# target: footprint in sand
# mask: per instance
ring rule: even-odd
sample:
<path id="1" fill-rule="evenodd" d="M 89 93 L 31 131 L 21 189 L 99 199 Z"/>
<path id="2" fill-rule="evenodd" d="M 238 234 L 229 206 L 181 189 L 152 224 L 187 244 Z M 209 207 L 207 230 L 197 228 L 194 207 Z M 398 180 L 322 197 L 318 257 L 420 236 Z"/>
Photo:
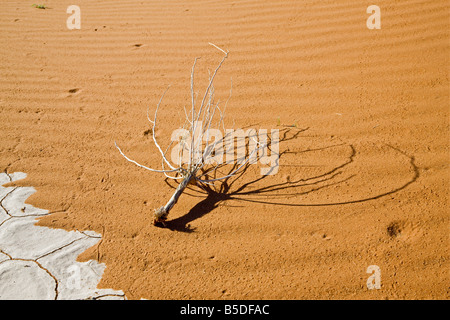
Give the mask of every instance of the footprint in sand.
<path id="1" fill-rule="evenodd" d="M 74 88 L 67 91 L 72 94 L 76 94 L 76 93 L 80 92 L 80 88 Z"/>
<path id="2" fill-rule="evenodd" d="M 74 88 L 67 90 L 67 92 L 61 94 L 61 97 L 67 98 L 72 97 L 77 95 L 82 91 L 81 88 Z"/>
<path id="3" fill-rule="evenodd" d="M 389 224 L 386 229 L 387 234 L 392 240 L 396 239 L 406 241 L 413 241 L 418 238 L 421 234 L 421 228 L 409 221 L 403 220 L 401 221 L 394 221 Z"/>

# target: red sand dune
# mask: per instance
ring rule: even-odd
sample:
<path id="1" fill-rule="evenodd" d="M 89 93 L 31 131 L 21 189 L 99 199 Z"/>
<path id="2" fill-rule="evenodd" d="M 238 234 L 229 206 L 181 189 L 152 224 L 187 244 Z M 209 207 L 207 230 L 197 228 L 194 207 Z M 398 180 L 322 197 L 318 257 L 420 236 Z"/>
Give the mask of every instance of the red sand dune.
<path id="1" fill-rule="evenodd" d="M 40 10 L 21 0 L 3 2 L 0 14 L 0 170 L 27 172 L 28 178 L 16 184 L 32 185 L 39 191 L 28 200 L 33 206 L 58 212 L 39 221 L 40 225 L 71 230 L 93 230 L 103 235 L 101 243 L 79 256 L 79 260 L 95 258 L 108 266 L 99 286 L 123 290 L 129 299 L 447 299 L 449 278 L 448 238 L 449 118 L 449 38 L 448 1 L 358 1 L 354 0 L 300 1 L 76 1 L 81 10 L 81 30 L 67 30 L 67 8 L 73 1 L 45 1 L 49 9 Z M 159 137 L 169 136 L 184 117 L 183 106 L 190 103 L 189 77 L 194 57 L 200 57 L 196 75 L 197 90 L 203 90 L 210 69 L 220 60 L 222 54 L 207 43 L 211 42 L 231 52 L 216 79 L 216 97 L 226 99 L 232 78 L 233 94 L 227 108 L 227 126 L 287 130 L 285 139 L 280 142 L 280 172 L 248 185 L 259 177 L 257 165 L 235 182 L 228 194 L 195 197 L 185 193 L 170 214 L 173 229 L 152 226 L 152 211 L 167 201 L 173 191 L 160 176 L 131 165 L 115 150 L 114 139 L 134 160 L 156 167 L 161 161 L 148 133 L 147 107 L 154 108 L 166 87 L 171 85 L 161 107 Z M 373 3 L 381 8 L 382 29 L 368 30 L 366 8 Z M 369 265 L 380 266 L 382 289 L 370 291 L 366 285 Z"/>

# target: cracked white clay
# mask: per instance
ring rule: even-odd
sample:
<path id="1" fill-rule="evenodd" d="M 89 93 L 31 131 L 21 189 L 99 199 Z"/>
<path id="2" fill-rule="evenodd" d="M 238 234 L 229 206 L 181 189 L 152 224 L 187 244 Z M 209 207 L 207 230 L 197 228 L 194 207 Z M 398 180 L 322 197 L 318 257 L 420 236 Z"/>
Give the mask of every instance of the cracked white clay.
<path id="1" fill-rule="evenodd" d="M 67 231 L 60 229 L 53 229 L 34 225 L 39 217 L 50 214 L 47 210 L 37 208 L 25 203 L 26 199 L 37 191 L 31 187 L 3 187 L 2 184 L 26 178 L 26 174 L 19 172 L 10 174 L 0 172 L 0 300 L 62 300 L 85 299 L 126 299 L 123 292 L 110 289 L 96 289 L 106 266 L 94 260 L 79 262 L 75 260 L 80 254 L 100 241 L 101 235 L 91 231 Z"/>

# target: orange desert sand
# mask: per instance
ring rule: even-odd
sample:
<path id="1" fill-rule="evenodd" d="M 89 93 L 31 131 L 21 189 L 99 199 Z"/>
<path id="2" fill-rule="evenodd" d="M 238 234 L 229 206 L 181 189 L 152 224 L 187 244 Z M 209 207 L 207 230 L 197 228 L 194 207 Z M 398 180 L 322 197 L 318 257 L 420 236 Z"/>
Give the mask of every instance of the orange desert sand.
<path id="1" fill-rule="evenodd" d="M 26 172 L 27 178 L 4 186 L 32 186 L 37 190 L 26 203 L 56 213 L 40 218 L 37 225 L 68 230 L 89 230 L 102 235 L 102 240 L 79 256 L 78 261 L 96 260 L 107 266 L 98 287 L 122 290 L 128 299 L 449 299 L 449 207 L 449 1 L 361 1 L 357 0 L 247 1 L 65 1 L 48 0 L 45 10 L 30 6 L 34 1 L 3 1 L 0 16 L 0 171 L 9 173 Z M 152 113 L 165 89 L 171 84 L 158 113 L 160 123 L 157 135 L 166 147 L 172 133 L 184 120 L 183 106 L 190 106 L 190 74 L 194 58 L 201 57 L 196 68 L 195 92 L 204 92 L 209 73 L 224 55 L 208 43 L 229 50 L 229 56 L 218 73 L 215 84 L 216 100 L 226 101 L 232 80 L 233 93 L 226 110 L 225 127 L 280 129 L 279 171 L 276 175 L 260 176 L 261 163 L 253 164 L 240 178 L 228 180 L 229 190 L 206 195 L 194 187 L 186 191 L 170 213 L 167 229 L 153 226 L 153 210 L 166 203 L 174 191 L 161 174 L 152 173 L 127 162 L 114 146 L 114 140 L 133 160 L 157 168 L 162 162 L 150 136 L 146 112 L 148 106 Z M 68 30 L 66 8 L 74 4 L 81 8 L 81 30 Z M 381 8 L 381 29 L 368 30 L 366 7 L 374 4 Z M 380 269 L 381 288 L 368 290 L 369 265 Z"/>

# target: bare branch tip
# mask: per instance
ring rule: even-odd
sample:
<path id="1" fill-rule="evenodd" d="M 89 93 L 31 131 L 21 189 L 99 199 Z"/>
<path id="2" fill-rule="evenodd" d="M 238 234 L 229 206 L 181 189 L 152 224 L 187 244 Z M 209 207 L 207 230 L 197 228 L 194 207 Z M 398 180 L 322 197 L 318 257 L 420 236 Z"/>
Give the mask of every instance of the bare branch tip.
<path id="1" fill-rule="evenodd" d="M 226 51 L 222 49 L 216 45 L 210 42 L 209 43 L 210 45 L 215 47 L 217 49 L 224 53 L 227 57 L 229 52 L 228 50 Z"/>

